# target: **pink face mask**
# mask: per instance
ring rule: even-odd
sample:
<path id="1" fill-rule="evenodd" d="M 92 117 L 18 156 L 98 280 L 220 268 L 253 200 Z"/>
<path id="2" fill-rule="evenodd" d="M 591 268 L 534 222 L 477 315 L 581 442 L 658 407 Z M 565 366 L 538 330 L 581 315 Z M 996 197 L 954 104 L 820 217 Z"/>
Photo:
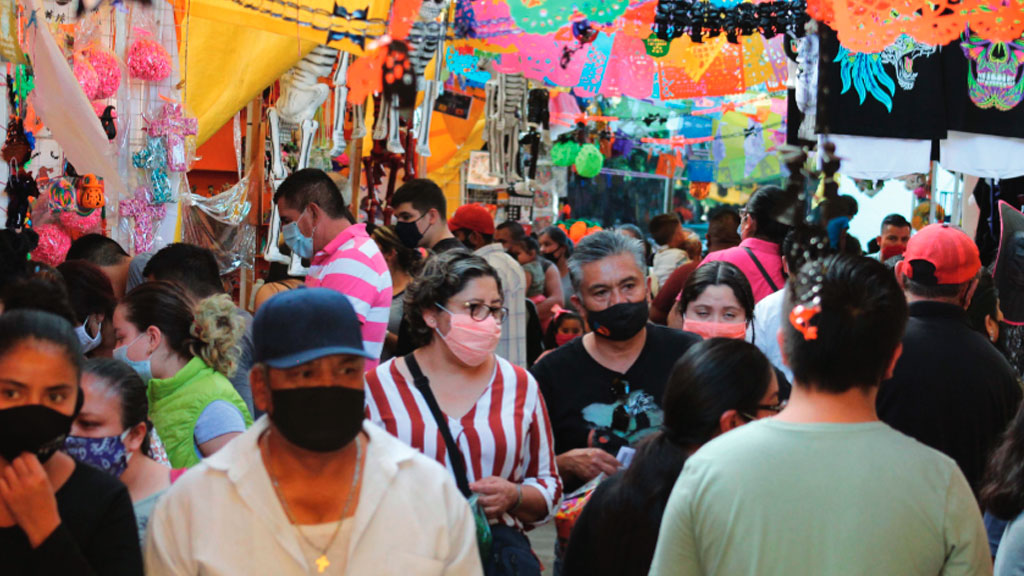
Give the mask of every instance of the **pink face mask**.
<path id="1" fill-rule="evenodd" d="M 450 330 L 447 336 L 443 335 L 438 328 L 434 329 L 457 358 L 468 366 L 475 367 L 481 365 L 495 352 L 501 336 L 501 327 L 493 316 L 488 316 L 485 320 L 477 321 L 465 314 L 455 314 L 438 304 L 439 308 L 449 313 L 451 320 Z"/>
<path id="2" fill-rule="evenodd" d="M 746 335 L 746 324 L 742 322 L 738 323 L 727 323 L 703 321 L 684 319 L 683 330 L 697 334 L 706 339 L 717 337 L 733 339 L 743 339 Z"/>

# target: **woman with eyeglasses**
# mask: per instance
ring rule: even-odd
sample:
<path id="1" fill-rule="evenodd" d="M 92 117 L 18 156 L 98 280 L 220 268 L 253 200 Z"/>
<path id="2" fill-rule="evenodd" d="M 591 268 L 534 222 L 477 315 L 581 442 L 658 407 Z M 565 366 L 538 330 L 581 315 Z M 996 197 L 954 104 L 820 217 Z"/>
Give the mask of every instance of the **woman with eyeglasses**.
<path id="1" fill-rule="evenodd" d="M 663 513 L 674 485 L 688 457 L 713 438 L 756 419 L 773 416 L 782 410 L 775 373 L 769 361 L 756 347 L 742 340 L 712 338 L 693 345 L 675 365 L 667 383 L 663 400 L 664 422 L 662 428 L 640 443 L 629 467 L 601 483 L 590 498 L 574 527 L 564 561 L 562 576 L 587 575 L 647 575 L 651 565 Z"/>
<path id="2" fill-rule="evenodd" d="M 494 354 L 506 315 L 498 273 L 483 259 L 464 251 L 450 251 L 429 259 L 421 275 L 406 288 L 405 315 L 418 348 L 413 354 L 391 360 L 366 375 L 368 417 L 405 442 L 449 468 L 466 498 L 476 498 L 489 522 L 494 543 L 484 561 L 487 574 L 517 573 L 502 570 L 515 567 L 521 575 L 540 574 L 540 566 L 523 531 L 550 520 L 560 499 L 562 489 L 555 462 L 551 430 L 546 409 L 535 380 L 527 371 Z"/>

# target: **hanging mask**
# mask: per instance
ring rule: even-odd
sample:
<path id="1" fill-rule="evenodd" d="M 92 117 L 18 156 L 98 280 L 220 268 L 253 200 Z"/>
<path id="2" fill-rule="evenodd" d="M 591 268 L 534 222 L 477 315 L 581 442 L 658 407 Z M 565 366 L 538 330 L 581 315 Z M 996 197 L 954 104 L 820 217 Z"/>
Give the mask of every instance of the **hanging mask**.
<path id="1" fill-rule="evenodd" d="M 82 347 L 82 353 L 86 354 L 96 349 L 102 343 L 102 321 L 98 326 L 95 336 L 90 336 L 86 328 L 88 321 L 88 317 L 84 323 L 74 329 Z"/>
<path id="2" fill-rule="evenodd" d="M 90 438 L 74 436 L 68 436 L 65 441 L 64 451 L 78 462 L 90 465 L 115 477 L 120 477 L 124 471 L 131 456 L 124 444 L 124 440 L 131 430 L 128 430 L 119 435 L 99 438 Z"/>
<path id="3" fill-rule="evenodd" d="M 69 416 L 42 405 L 33 404 L 0 410 L 0 455 L 9 462 L 23 453 L 34 453 L 41 463 L 45 463 L 56 452 L 64 446 L 65 440 L 70 431 L 75 415 Z M 79 408 L 80 408 L 82 396 L 79 392 Z"/>

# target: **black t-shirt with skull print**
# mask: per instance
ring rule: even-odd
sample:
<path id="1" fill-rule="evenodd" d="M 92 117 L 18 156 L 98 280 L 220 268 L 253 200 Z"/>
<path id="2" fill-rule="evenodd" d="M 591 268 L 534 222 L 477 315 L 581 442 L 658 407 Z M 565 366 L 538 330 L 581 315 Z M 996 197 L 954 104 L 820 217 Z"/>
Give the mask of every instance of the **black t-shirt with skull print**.
<path id="1" fill-rule="evenodd" d="M 945 47 L 943 51 L 945 90 L 949 130 L 1019 138 L 1024 138 L 1024 48 L 1024 37 L 1010 43 L 996 43 L 985 40 L 968 30 L 963 33 L 959 40 Z"/>

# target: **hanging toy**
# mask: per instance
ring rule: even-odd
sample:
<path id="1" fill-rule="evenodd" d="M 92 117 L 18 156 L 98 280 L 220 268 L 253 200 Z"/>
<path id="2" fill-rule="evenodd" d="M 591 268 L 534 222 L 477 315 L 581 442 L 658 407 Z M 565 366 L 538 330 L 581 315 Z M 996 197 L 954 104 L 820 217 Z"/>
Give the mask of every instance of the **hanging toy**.
<path id="1" fill-rule="evenodd" d="M 138 37 L 130 47 L 127 54 L 127 64 L 130 77 L 136 79 L 152 82 L 159 82 L 169 77 L 172 70 L 172 64 L 170 56 L 165 48 L 158 42 L 150 37 L 151 33 L 145 30 L 136 30 Z"/>
<path id="2" fill-rule="evenodd" d="M 604 156 L 596 145 L 592 144 L 583 144 L 580 149 L 574 163 L 578 175 L 584 178 L 591 178 L 600 173 L 604 163 Z"/>
<path id="3" fill-rule="evenodd" d="M 12 167 L 5 191 L 8 197 L 6 228 L 17 229 L 27 226 L 30 199 L 39 197 L 40 192 L 38 186 L 31 174 L 23 170 Z"/>
<path id="4" fill-rule="evenodd" d="M 49 194 L 49 208 L 51 213 L 61 213 L 75 210 L 76 202 L 76 190 L 72 183 L 66 178 L 56 178 L 51 180 L 47 183 L 47 187 Z"/>
<path id="5" fill-rule="evenodd" d="M 25 130 L 23 122 L 19 117 L 11 116 L 9 120 L 8 125 L 5 142 L 0 152 L 0 156 L 4 162 L 8 163 L 20 168 L 29 162 L 34 147 Z"/>
<path id="6" fill-rule="evenodd" d="M 148 124 L 146 131 L 151 138 L 165 137 L 166 165 L 169 170 L 175 172 L 184 172 L 188 170 L 188 162 L 187 137 L 198 135 L 198 122 L 196 118 L 185 116 L 181 103 L 172 101 L 166 101 L 157 117 Z"/>
<path id="7" fill-rule="evenodd" d="M 104 186 L 102 180 L 93 174 L 87 174 L 82 176 L 78 183 L 78 213 L 83 216 L 88 216 L 95 210 L 105 206 Z"/>
<path id="8" fill-rule="evenodd" d="M 550 153 L 551 161 L 554 166 L 571 166 L 575 161 L 580 149 L 579 144 L 574 141 L 565 141 L 563 142 L 558 142 L 553 145 Z"/>
<path id="9" fill-rule="evenodd" d="M 117 58 L 112 51 L 101 48 L 92 47 L 86 51 L 85 55 L 95 72 L 97 77 L 97 81 L 95 97 L 90 99 L 107 99 L 116 95 L 121 83 L 121 69 Z"/>
<path id="10" fill-rule="evenodd" d="M 132 236 L 135 253 L 149 252 L 153 247 L 155 240 L 154 232 L 156 223 L 160 222 L 166 215 L 166 207 L 162 205 L 156 205 L 152 203 L 152 195 L 147 187 L 139 187 L 132 198 L 121 201 L 119 205 L 119 213 L 122 218 L 129 218 L 133 220 L 134 224 Z"/>
<path id="11" fill-rule="evenodd" d="M 99 76 L 89 60 L 82 56 L 76 55 L 74 59 L 73 69 L 74 75 L 86 96 L 90 101 L 98 99 L 99 85 Z"/>
<path id="12" fill-rule="evenodd" d="M 582 45 L 592 43 L 598 36 L 598 31 L 592 27 L 588 20 L 584 19 L 579 21 L 573 22 L 572 27 L 572 33 L 574 38 Z"/>
<path id="13" fill-rule="evenodd" d="M 146 147 L 133 155 L 133 165 L 137 168 L 147 171 L 154 203 L 159 204 L 167 203 L 173 201 L 167 169 L 167 152 L 161 138 L 149 138 L 147 142 Z"/>
<path id="14" fill-rule="evenodd" d="M 114 140 L 117 135 L 116 121 L 117 117 L 115 107 L 111 105 L 107 105 L 104 109 L 102 113 L 98 115 L 102 126 L 109 140 Z"/>
<path id="15" fill-rule="evenodd" d="M 382 69 L 384 94 L 386 101 L 394 103 L 393 96 L 397 96 L 397 105 L 399 109 L 409 109 L 415 105 L 416 95 L 416 79 L 409 56 L 409 47 L 404 41 L 394 40 L 388 46 Z"/>

